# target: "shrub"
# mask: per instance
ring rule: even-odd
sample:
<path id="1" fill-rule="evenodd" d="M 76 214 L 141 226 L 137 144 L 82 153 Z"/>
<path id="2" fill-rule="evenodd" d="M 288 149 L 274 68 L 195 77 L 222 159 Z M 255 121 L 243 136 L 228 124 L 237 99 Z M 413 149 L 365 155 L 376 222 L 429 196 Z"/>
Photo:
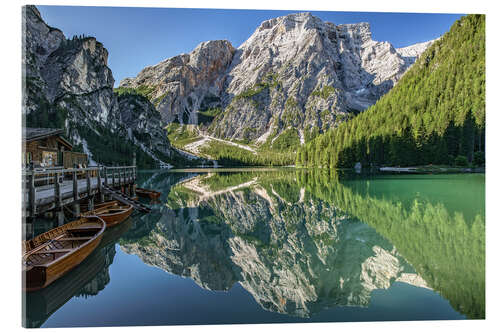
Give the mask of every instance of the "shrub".
<path id="1" fill-rule="evenodd" d="M 462 155 L 458 155 L 455 159 L 455 165 L 457 166 L 461 166 L 465 167 L 468 166 L 468 161 L 466 157 Z"/>
<path id="2" fill-rule="evenodd" d="M 474 153 L 473 164 L 477 166 L 483 166 L 485 163 L 485 153 L 479 151 Z"/>

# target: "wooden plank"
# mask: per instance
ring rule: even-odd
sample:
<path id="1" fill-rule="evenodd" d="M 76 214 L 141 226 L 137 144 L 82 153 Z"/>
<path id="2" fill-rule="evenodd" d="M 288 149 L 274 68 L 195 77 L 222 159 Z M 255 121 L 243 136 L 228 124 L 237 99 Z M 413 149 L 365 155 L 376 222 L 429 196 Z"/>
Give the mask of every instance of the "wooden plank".
<path id="1" fill-rule="evenodd" d="M 33 172 L 29 177 L 29 185 L 28 183 L 29 189 L 29 207 L 31 216 L 35 216 L 36 214 L 36 206 L 35 195 L 36 193 L 35 188 L 34 177 Z"/>
<path id="2" fill-rule="evenodd" d="M 72 173 L 73 179 L 72 178 L 73 184 L 73 200 L 77 201 L 79 199 L 78 196 L 78 189 L 77 174 L 74 170 Z"/>
<path id="3" fill-rule="evenodd" d="M 88 169 L 86 172 L 86 178 L 87 192 L 87 196 L 90 196 L 91 192 L 90 175 Z"/>
<path id="4" fill-rule="evenodd" d="M 107 187 L 108 185 L 108 177 L 107 168 L 105 167 L 103 168 L 104 172 L 104 178 L 105 176 L 104 183 Z"/>
<path id="5" fill-rule="evenodd" d="M 36 251 L 35 254 L 45 254 L 62 253 L 70 252 L 73 250 L 71 249 L 52 249 L 54 250 L 50 250 Z"/>
<path id="6" fill-rule="evenodd" d="M 150 212 L 151 210 L 150 208 L 143 204 L 120 192 L 120 191 L 107 187 L 105 187 L 104 190 L 106 192 L 114 199 L 126 204 L 132 205 L 135 209 L 145 212 Z"/>
<path id="7" fill-rule="evenodd" d="M 62 200 L 61 189 L 59 181 L 59 177 L 57 172 L 55 172 L 54 175 L 54 195 L 56 203 L 56 207 L 61 207 L 62 205 Z"/>
<path id="8" fill-rule="evenodd" d="M 109 193 L 104 190 L 107 182 L 109 186 L 113 183 L 116 188 L 118 183 L 122 186 L 127 186 L 134 183 L 136 167 L 113 167 L 109 168 L 101 166 L 82 169 L 60 169 L 56 170 L 52 169 L 32 171 L 24 171 L 23 174 L 26 180 L 26 190 L 23 196 L 23 216 L 34 216 L 42 212 L 76 202 L 84 196 L 91 196 L 101 193 Z M 51 184 L 37 185 L 35 181 L 38 177 L 45 176 L 52 180 Z M 68 180 L 64 180 L 61 176 L 66 174 L 70 174 L 73 176 Z M 85 172 L 86 177 L 83 179 L 78 179 L 78 173 Z M 101 169 L 104 173 L 104 181 L 102 178 Z M 91 173 L 98 173 L 92 176 Z M 110 181 L 110 176 L 114 176 Z"/>
<path id="9" fill-rule="evenodd" d="M 64 237 L 66 238 L 61 238 L 57 240 L 60 241 L 69 241 L 84 240 L 88 240 L 93 238 L 91 237 Z"/>
<path id="10" fill-rule="evenodd" d="M 102 192 L 102 186 L 101 179 L 100 170 L 98 170 L 97 173 L 97 181 L 98 191 L 101 192 Z"/>

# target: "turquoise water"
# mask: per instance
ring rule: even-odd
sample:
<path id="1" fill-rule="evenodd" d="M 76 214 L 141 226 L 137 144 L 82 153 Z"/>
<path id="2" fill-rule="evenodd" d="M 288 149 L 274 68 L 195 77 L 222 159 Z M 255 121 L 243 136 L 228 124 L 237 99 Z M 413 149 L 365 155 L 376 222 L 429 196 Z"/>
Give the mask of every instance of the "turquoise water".
<path id="1" fill-rule="evenodd" d="M 369 176 L 286 169 L 267 171 L 247 169 L 231 172 L 215 171 L 143 172 L 139 174 L 139 186 L 161 191 L 163 195 L 150 214 L 136 214 L 119 226 L 108 229 L 98 249 L 73 271 L 40 292 L 28 294 L 26 298 L 26 327 L 41 327 L 300 322 L 461 319 L 484 319 L 484 245 L 485 231 L 484 174 Z"/>

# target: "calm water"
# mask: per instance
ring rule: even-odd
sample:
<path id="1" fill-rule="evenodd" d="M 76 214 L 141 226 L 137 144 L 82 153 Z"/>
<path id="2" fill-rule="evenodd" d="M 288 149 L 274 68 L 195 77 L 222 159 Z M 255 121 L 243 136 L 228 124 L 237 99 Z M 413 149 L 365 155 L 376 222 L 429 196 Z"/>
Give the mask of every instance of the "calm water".
<path id="1" fill-rule="evenodd" d="M 477 319 L 485 317 L 485 199 L 484 174 L 450 175 L 415 175 L 371 176 L 328 174 L 324 172 L 276 169 L 272 171 L 196 172 L 140 172 L 139 185 L 163 192 L 160 202 L 152 205 L 153 213 L 135 215 L 117 227 L 108 229 L 99 248 L 72 272 L 40 292 L 28 294 L 26 298 L 26 327 L 41 327 L 147 325 L 343 321 Z"/>

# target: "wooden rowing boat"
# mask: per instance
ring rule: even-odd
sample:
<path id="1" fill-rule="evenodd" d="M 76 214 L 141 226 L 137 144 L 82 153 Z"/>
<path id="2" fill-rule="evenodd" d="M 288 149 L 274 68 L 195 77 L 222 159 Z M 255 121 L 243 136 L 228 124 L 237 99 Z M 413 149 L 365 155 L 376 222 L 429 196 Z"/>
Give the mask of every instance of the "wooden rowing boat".
<path id="1" fill-rule="evenodd" d="M 141 197 L 147 197 L 151 199 L 157 199 L 161 196 L 161 192 L 156 191 L 142 188 L 136 188 L 136 194 Z"/>
<path id="2" fill-rule="evenodd" d="M 23 286 L 24 290 L 29 292 L 44 288 L 71 270 L 85 259 L 99 245 L 106 227 L 106 223 L 100 218 L 96 216 L 85 217 L 48 231 L 30 240 L 23 242 L 23 256 L 22 260 L 23 274 L 24 281 Z"/>
<path id="3" fill-rule="evenodd" d="M 110 280 L 102 277 L 109 276 L 109 267 L 113 262 L 114 257 L 116 253 L 114 245 L 120 237 L 130 229 L 134 222 L 131 218 L 113 228 L 107 229 L 104 233 L 100 243 L 94 251 L 79 265 L 62 277 L 50 285 L 43 289 L 34 292 L 26 293 L 24 298 L 25 304 L 23 320 L 24 320 L 23 326 L 30 328 L 39 327 L 56 311 L 77 294 L 80 294 L 82 289 L 87 286 L 87 289 L 97 288 L 98 292 L 103 289 Z"/>
<path id="4" fill-rule="evenodd" d="M 97 216 L 103 219 L 106 223 L 107 227 L 111 227 L 116 225 L 122 222 L 131 215 L 133 210 L 133 206 L 129 205 L 123 205 L 113 204 L 115 205 L 110 205 L 87 212 L 81 215 L 84 216 Z"/>
<path id="5" fill-rule="evenodd" d="M 95 203 L 94 205 L 94 209 L 97 209 L 111 206 L 115 205 L 119 205 L 119 202 L 116 200 L 110 200 L 112 201 L 107 201 L 100 203 Z M 89 207 L 88 203 L 81 203 L 80 205 L 81 211 L 87 212 Z"/>

